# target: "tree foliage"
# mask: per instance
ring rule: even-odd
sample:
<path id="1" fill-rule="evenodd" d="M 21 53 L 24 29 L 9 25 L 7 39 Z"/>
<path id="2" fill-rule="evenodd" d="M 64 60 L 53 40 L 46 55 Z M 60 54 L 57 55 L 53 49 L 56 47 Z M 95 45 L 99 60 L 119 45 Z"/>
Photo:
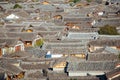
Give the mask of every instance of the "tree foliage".
<path id="1" fill-rule="evenodd" d="M 108 25 L 104 25 L 106 26 L 101 27 L 99 31 L 97 32 L 100 34 L 113 35 L 118 35 L 118 33 L 116 27 Z"/>
<path id="2" fill-rule="evenodd" d="M 81 0 L 69 0 L 69 2 L 72 2 L 76 3 L 80 1 Z"/>
<path id="3" fill-rule="evenodd" d="M 81 0 L 74 0 L 74 3 L 76 3 Z"/>
<path id="4" fill-rule="evenodd" d="M 13 7 L 13 9 L 20 8 L 22 8 L 22 6 L 18 4 L 15 4 Z"/>
<path id="5" fill-rule="evenodd" d="M 93 0 L 86 0 L 87 2 L 91 2 Z"/>
<path id="6" fill-rule="evenodd" d="M 36 42 L 34 46 L 40 46 L 41 47 L 43 45 L 44 41 L 43 39 L 39 39 L 37 40 L 36 41 Z"/>

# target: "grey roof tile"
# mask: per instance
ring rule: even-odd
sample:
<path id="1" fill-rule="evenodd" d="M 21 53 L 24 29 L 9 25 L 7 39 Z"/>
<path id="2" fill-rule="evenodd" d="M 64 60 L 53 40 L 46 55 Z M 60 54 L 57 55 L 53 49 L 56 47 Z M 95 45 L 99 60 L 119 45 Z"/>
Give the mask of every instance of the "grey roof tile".
<path id="1" fill-rule="evenodd" d="M 87 39 L 94 39 L 98 38 L 98 33 L 96 32 L 86 32 L 88 33 L 84 32 L 69 32 L 67 37 L 65 38 L 72 39 L 84 39 L 82 40 Z"/>
<path id="2" fill-rule="evenodd" d="M 96 40 L 89 42 L 90 45 L 97 46 L 120 46 L 120 42 L 119 44 L 120 40 L 119 39 L 115 39 L 107 40 L 109 39 L 104 39 L 102 40 Z"/>
<path id="3" fill-rule="evenodd" d="M 88 59 L 86 60 L 91 61 L 109 61 L 107 60 L 112 61 L 119 59 L 118 58 L 118 56 L 114 54 L 108 53 L 104 53 L 100 52 L 98 53 L 89 53 L 88 55 Z"/>
<path id="4" fill-rule="evenodd" d="M 41 79 L 42 80 L 43 77 L 43 80 L 46 79 L 45 78 L 41 72 L 39 71 L 35 71 L 37 72 L 30 73 L 26 76 L 29 78 L 34 78 Z"/>
<path id="5" fill-rule="evenodd" d="M 40 7 L 41 11 L 55 11 L 56 9 L 56 7 L 50 4 L 48 5 L 41 5 Z"/>
<path id="6" fill-rule="evenodd" d="M 15 74 L 17 74 L 23 71 L 19 68 L 7 62 L 1 61 L 0 63 L 0 67 L 3 68 L 4 71 L 10 73 Z"/>
<path id="7" fill-rule="evenodd" d="M 45 64 L 34 64 L 34 61 L 33 64 L 23 64 L 21 63 L 20 67 L 24 70 L 38 70 L 45 69 L 49 68 L 49 65 Z"/>
<path id="8" fill-rule="evenodd" d="M 120 72 L 120 67 L 118 68 L 117 68 L 106 73 L 107 78 L 110 78 L 119 74 L 120 73 L 119 70 Z M 114 79 L 117 80 L 118 79 L 119 80 L 120 78 L 120 76 L 118 76 Z"/>
<path id="9" fill-rule="evenodd" d="M 24 32 L 10 32 L 6 33 L 7 37 L 10 38 L 19 38 L 23 40 L 24 41 L 33 41 L 31 40 L 35 39 L 36 35 L 36 33 L 32 33 Z"/>
<path id="10" fill-rule="evenodd" d="M 84 62 L 80 61 L 82 62 L 70 62 L 68 65 L 68 71 L 109 71 L 114 69 L 116 64 L 116 62 L 114 61 L 103 61 L 105 62 L 101 61 L 82 61 Z"/>
<path id="11" fill-rule="evenodd" d="M 18 39 L 14 38 L 1 38 L 0 41 L 0 43 L 4 45 L 13 46 L 17 44 Z"/>

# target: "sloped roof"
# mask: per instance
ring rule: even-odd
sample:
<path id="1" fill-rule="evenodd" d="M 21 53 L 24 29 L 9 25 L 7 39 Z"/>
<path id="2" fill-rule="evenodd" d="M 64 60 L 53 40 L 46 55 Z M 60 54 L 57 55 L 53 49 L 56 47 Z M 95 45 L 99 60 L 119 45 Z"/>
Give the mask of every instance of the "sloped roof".
<path id="1" fill-rule="evenodd" d="M 65 22 L 78 23 L 85 21 L 86 22 L 92 22 L 92 18 L 88 17 L 75 17 L 71 15 L 67 16 L 64 16 L 64 20 Z"/>
<path id="2" fill-rule="evenodd" d="M 46 75 L 48 75 L 48 79 L 51 80 L 99 80 L 99 78 L 95 76 L 68 76 L 67 73 L 61 73 L 55 72 L 51 72 Z"/>
<path id="3" fill-rule="evenodd" d="M 36 33 L 32 33 L 24 32 L 9 32 L 5 34 L 8 36 L 6 37 L 13 38 L 19 38 L 23 40 L 24 41 L 31 41 L 35 39 L 36 35 Z"/>
<path id="4" fill-rule="evenodd" d="M 27 12 L 22 10 L 23 11 L 20 11 L 13 14 L 15 14 L 19 17 L 24 18 L 29 18 L 30 16 Z"/>
<path id="5" fill-rule="evenodd" d="M 36 70 L 45 69 L 49 68 L 49 65 L 47 64 L 34 64 L 34 61 L 33 64 L 27 64 L 21 63 L 20 67 L 24 70 Z"/>
<path id="6" fill-rule="evenodd" d="M 89 53 L 88 55 L 88 59 L 86 60 L 91 61 L 109 61 L 107 60 L 112 61 L 119 59 L 118 58 L 118 56 L 114 54 L 106 53 L 98 52 L 100 53 Z"/>
<path id="7" fill-rule="evenodd" d="M 37 31 L 59 31 L 65 27 L 63 26 L 58 26 L 53 23 L 43 22 L 42 22 L 37 25 L 39 26 L 34 26 L 33 28 Z"/>
<path id="8" fill-rule="evenodd" d="M 46 25 L 42 26 L 41 25 L 37 27 L 32 27 L 34 28 L 36 32 L 43 31 L 49 31 L 48 25 L 47 27 Z"/>
<path id="9" fill-rule="evenodd" d="M 120 67 L 118 68 L 117 68 L 113 70 L 106 73 L 106 75 L 109 79 L 110 78 L 119 74 L 120 74 L 119 70 L 120 72 Z M 120 78 L 120 76 L 117 76 L 115 80 L 119 80 Z"/>
<path id="10" fill-rule="evenodd" d="M 37 79 L 43 79 L 44 80 L 44 79 L 46 80 L 45 77 L 43 75 L 40 71 L 36 71 L 36 72 L 30 73 L 26 76 L 30 78 L 35 78 L 35 80 L 36 80 L 36 77 Z M 33 80 L 34 80 L 34 79 Z"/>
<path id="11" fill-rule="evenodd" d="M 120 67 L 119 67 L 115 69 L 106 73 L 107 78 L 108 77 L 112 77 L 118 74 L 120 74 L 119 70 L 120 72 Z"/>
<path id="12" fill-rule="evenodd" d="M 4 32 L 5 31 L 1 32 L 3 30 L 0 30 L 1 34 L 0 32 L 0 38 L 6 37 L 6 36 Z"/>
<path id="13" fill-rule="evenodd" d="M 0 63 L 0 67 L 4 70 L 6 71 L 4 72 L 10 73 L 17 74 L 21 72 L 22 72 L 22 70 L 15 66 L 7 62 L 1 61 Z"/>
<path id="14" fill-rule="evenodd" d="M 99 38 L 102 40 L 114 40 L 112 39 L 116 40 L 119 40 L 120 38 L 120 36 L 118 35 L 99 35 Z"/>
<path id="15" fill-rule="evenodd" d="M 120 18 L 116 17 L 118 18 L 104 18 L 102 19 L 101 17 L 101 21 L 98 21 L 92 26 L 97 27 L 101 27 L 105 25 L 106 25 L 119 26 L 120 24 Z"/>
<path id="16" fill-rule="evenodd" d="M 24 27 L 24 25 L 18 24 L 5 24 L 4 27 L 6 29 L 14 29 L 18 28 L 19 29 Z"/>
<path id="17" fill-rule="evenodd" d="M 73 77 L 75 76 L 71 77 L 65 76 L 65 74 L 61 73 L 63 74 L 59 73 L 54 73 L 56 74 L 49 74 L 51 75 L 47 74 L 49 75 L 49 80 L 68 80 L 72 79 L 75 80 L 73 79 L 80 80 L 98 80 L 100 79 L 94 76 L 77 76 Z"/>
<path id="18" fill-rule="evenodd" d="M 49 37 L 49 38 L 53 36 L 53 37 L 57 36 L 59 32 L 55 31 L 38 31 L 37 33 L 41 34 L 43 37 Z"/>
<path id="19" fill-rule="evenodd" d="M 48 73 L 48 76 L 49 80 L 67 80 L 68 77 L 66 73 Z M 68 78 L 68 80 L 69 80 L 69 79 Z"/>
<path id="20" fill-rule="evenodd" d="M 72 7 L 68 4 L 61 4 L 58 6 L 64 9 L 66 8 L 70 8 Z"/>
<path id="21" fill-rule="evenodd" d="M 63 57 L 61 58 L 55 59 L 50 63 L 50 67 L 52 67 L 62 62 L 67 62 L 68 57 L 67 59 L 67 57 Z"/>
<path id="22" fill-rule="evenodd" d="M 21 9 L 8 9 L 7 8 L 6 13 L 10 14 L 15 13 L 21 11 Z M 8 3 L 8 5 L 9 5 L 9 4 Z M 13 6 L 13 5 L 12 4 L 12 6 Z"/>
<path id="23" fill-rule="evenodd" d="M 50 66 L 51 67 L 55 66 L 56 65 L 61 63 L 62 62 L 74 62 L 82 60 L 82 59 L 72 56 L 66 56 L 68 57 L 56 58 L 58 59 L 53 59 L 53 61 L 51 61 Z"/>
<path id="24" fill-rule="evenodd" d="M 14 38 L 1 38 L 0 41 L 0 43 L 4 45 L 13 46 L 17 44 L 18 39 Z"/>
<path id="25" fill-rule="evenodd" d="M 18 51 L 16 52 L 11 54 L 7 54 L 3 55 L 3 57 L 10 58 L 22 58 L 31 57 L 32 55 L 26 52 L 21 51 L 23 52 L 19 51 Z"/>
<path id="26" fill-rule="evenodd" d="M 114 39 L 110 40 L 107 39 L 103 40 L 96 40 L 89 42 L 90 45 L 97 46 L 120 46 L 120 40 L 118 39 Z"/>
<path id="27" fill-rule="evenodd" d="M 83 49 L 77 48 L 79 49 L 73 48 L 55 48 L 53 49 L 52 50 L 52 54 L 78 54 L 87 53 L 85 52 L 86 50 L 84 47 Z"/>
<path id="28" fill-rule="evenodd" d="M 106 1 L 115 2 L 120 2 L 120 0 L 108 0 Z"/>
<path id="29" fill-rule="evenodd" d="M 55 11 L 56 9 L 56 7 L 50 4 L 48 5 L 41 5 L 40 8 L 41 11 Z"/>
<path id="30" fill-rule="evenodd" d="M 116 62 L 114 61 L 83 61 L 79 62 L 72 62 L 68 63 L 68 67 L 67 71 L 109 71 L 114 69 L 116 64 Z"/>
<path id="31" fill-rule="evenodd" d="M 65 38 L 72 39 L 93 39 L 98 37 L 98 33 L 96 32 L 69 32 L 67 37 Z"/>
<path id="32" fill-rule="evenodd" d="M 51 42 L 45 43 L 45 48 L 48 49 L 60 48 L 58 49 L 63 48 L 77 48 L 75 49 L 80 48 L 86 47 L 84 46 L 85 44 L 80 43 L 82 42 L 74 42 L 73 40 L 74 43 L 71 42 L 73 41 L 66 43 L 68 42 Z"/>
<path id="33" fill-rule="evenodd" d="M 47 52 L 46 50 L 42 50 L 33 48 L 34 49 L 26 49 L 26 53 L 27 52 L 31 55 L 33 55 L 38 58 L 44 57 Z"/>
<path id="34" fill-rule="evenodd" d="M 21 32 L 21 28 L 7 28 L 5 29 L 6 31 L 4 32 Z"/>
<path id="35" fill-rule="evenodd" d="M 1 44 L 3 43 L 0 43 L 0 48 L 4 47 L 4 42 L 3 44 Z"/>
<path id="36" fill-rule="evenodd" d="M 3 58 L 5 57 L 1 58 L 0 57 L 0 61 L 6 63 L 15 64 L 13 63 L 18 63 L 20 61 L 14 58 Z"/>
<path id="37" fill-rule="evenodd" d="M 22 59 L 23 62 L 21 63 L 27 63 L 25 62 L 30 63 L 34 63 L 32 62 L 38 63 L 42 63 L 43 61 L 43 63 L 48 61 L 49 62 L 53 60 L 53 59 L 40 58 L 32 57 L 30 58 L 26 58 Z"/>
<path id="38" fill-rule="evenodd" d="M 105 51 L 110 52 L 108 53 L 117 54 L 115 55 L 119 54 L 120 50 L 115 49 L 110 47 L 105 47 Z"/>

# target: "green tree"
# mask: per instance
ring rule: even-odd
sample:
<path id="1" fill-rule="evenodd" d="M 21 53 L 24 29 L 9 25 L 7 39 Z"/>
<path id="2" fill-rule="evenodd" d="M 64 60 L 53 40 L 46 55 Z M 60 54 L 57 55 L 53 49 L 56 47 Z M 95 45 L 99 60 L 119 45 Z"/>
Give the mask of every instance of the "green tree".
<path id="1" fill-rule="evenodd" d="M 72 7 L 76 4 L 72 2 L 68 3 L 71 5 L 69 6 L 73 6 Z"/>
<path id="2" fill-rule="evenodd" d="M 118 33 L 116 27 L 108 25 L 104 25 L 106 26 L 101 27 L 99 31 L 97 32 L 100 34 L 113 35 L 118 35 Z"/>
<path id="3" fill-rule="evenodd" d="M 72 2 L 76 3 L 80 1 L 81 0 L 69 0 L 69 2 Z"/>
<path id="4" fill-rule="evenodd" d="M 22 6 L 18 4 L 15 4 L 13 7 L 13 9 L 20 8 L 22 8 Z"/>
<path id="5" fill-rule="evenodd" d="M 93 0 L 86 0 L 87 2 L 91 2 Z"/>
<path id="6" fill-rule="evenodd" d="M 44 40 L 43 39 L 39 39 L 35 41 L 37 42 L 33 45 L 36 47 L 42 47 L 42 46 L 44 42 Z"/>
<path id="7" fill-rule="evenodd" d="M 80 1 L 81 0 L 74 0 L 74 3 L 76 3 Z"/>

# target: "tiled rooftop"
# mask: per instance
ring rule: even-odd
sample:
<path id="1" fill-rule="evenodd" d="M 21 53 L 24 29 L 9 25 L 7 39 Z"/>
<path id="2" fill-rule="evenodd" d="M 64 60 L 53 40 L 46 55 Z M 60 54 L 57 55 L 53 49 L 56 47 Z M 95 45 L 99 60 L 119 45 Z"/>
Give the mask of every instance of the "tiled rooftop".
<path id="1" fill-rule="evenodd" d="M 53 68 L 54 65 L 62 65 L 59 63 L 64 62 L 68 62 L 68 67 L 66 64 L 67 71 L 77 71 L 75 72 L 84 71 L 99 71 L 106 72 L 107 76 L 109 77 L 115 73 L 120 68 L 113 70 L 116 66 L 116 64 L 120 63 L 118 59 L 118 54 L 116 54 L 116 50 L 109 47 L 114 46 L 119 48 L 120 44 L 120 37 L 119 35 L 115 36 L 107 35 L 100 35 L 97 33 L 98 29 L 106 24 L 116 26 L 118 29 L 120 25 L 120 17 L 118 13 L 120 8 L 119 0 L 108 0 L 112 2 L 116 1 L 119 3 L 115 4 L 106 5 L 102 4 L 99 4 L 94 1 L 90 2 L 89 3 L 84 0 L 81 0 L 81 2 L 78 2 L 73 5 L 73 8 L 70 4 L 72 3 L 67 2 L 64 0 L 49 0 L 47 5 L 43 4 L 43 2 L 48 2 L 44 0 L 40 0 L 37 2 L 32 2 L 31 0 L 27 0 L 22 3 L 17 3 L 21 5 L 22 5 L 22 9 L 12 9 L 15 4 L 15 3 L 0 2 L 1 7 L 5 9 L 0 13 L 0 21 L 4 24 L 0 26 L 0 61 L 0 72 L 5 72 L 9 74 L 17 74 L 22 71 L 27 71 L 23 80 L 47 80 L 47 78 L 50 80 L 69 80 L 73 79 L 84 80 L 100 80 L 96 77 L 94 76 L 85 76 L 69 77 L 66 73 L 60 72 L 62 73 L 58 73 L 48 69 L 49 68 Z M 7 53 L 4 55 L 2 55 L 3 49 L 6 45 L 6 44 L 10 47 L 12 47 L 16 45 L 18 40 L 22 40 L 23 42 L 28 41 L 33 42 L 36 38 L 36 34 L 40 34 L 40 35 L 44 40 L 44 44 L 42 48 L 36 47 L 26 47 L 25 45 L 25 51 L 23 52 L 20 51 L 12 53 Z M 68 55 L 67 57 L 55 58 L 48 58 L 50 59 L 45 58 L 45 56 L 48 51 L 51 51 L 51 54 L 55 55 L 57 54 Z M 90 45 L 95 46 L 103 46 L 103 48 L 95 51 L 92 53 L 88 52 L 88 45 L 90 48 Z M 21 17 L 18 19 L 8 20 L 5 18 L 11 14 L 16 14 L 14 15 Z M 86 58 L 87 59 L 82 59 L 78 57 L 71 55 L 76 55 L 81 54 L 85 54 Z M 46 69 L 48 72 L 47 76 L 44 76 L 42 70 Z M 59 19 L 58 19 L 54 17 L 58 15 L 59 15 L 63 16 Z M 28 32 L 25 30 L 29 30 L 29 29 L 33 30 L 33 32 Z M 98 15 L 99 12 L 103 12 L 102 16 Z M 91 24 L 93 21 L 97 22 L 93 25 Z M 15 1 L 11 0 L 9 0 L 13 2 Z M 26 31 L 26 32 L 23 32 L 23 30 Z M 72 26 L 69 25 L 71 24 Z"/>
<path id="2" fill-rule="evenodd" d="M 106 71 L 113 70 L 115 68 L 116 62 L 112 61 L 103 61 L 105 62 L 101 61 L 84 61 L 82 62 L 72 62 L 68 63 L 68 70 L 66 71 Z"/>

